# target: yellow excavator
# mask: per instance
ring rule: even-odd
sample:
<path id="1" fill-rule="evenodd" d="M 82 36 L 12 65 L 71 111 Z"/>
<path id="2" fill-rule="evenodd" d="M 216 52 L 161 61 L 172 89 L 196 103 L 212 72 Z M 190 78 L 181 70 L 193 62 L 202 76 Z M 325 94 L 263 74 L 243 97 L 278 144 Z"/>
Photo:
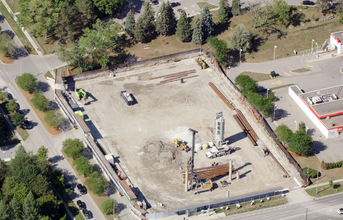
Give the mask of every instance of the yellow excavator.
<path id="1" fill-rule="evenodd" d="M 196 61 L 201 67 L 201 69 L 206 69 L 207 65 L 206 64 L 201 58 L 197 58 Z"/>
<path id="2" fill-rule="evenodd" d="M 175 139 L 173 140 L 173 144 L 175 144 L 177 148 L 180 147 L 184 150 L 187 151 L 188 149 L 187 145 L 185 144 L 181 138 L 177 139 Z"/>

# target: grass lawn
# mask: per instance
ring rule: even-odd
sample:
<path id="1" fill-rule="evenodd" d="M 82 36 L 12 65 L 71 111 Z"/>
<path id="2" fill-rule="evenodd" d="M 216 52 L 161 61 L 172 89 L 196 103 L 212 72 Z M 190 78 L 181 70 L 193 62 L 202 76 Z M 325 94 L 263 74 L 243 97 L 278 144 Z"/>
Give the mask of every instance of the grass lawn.
<path id="1" fill-rule="evenodd" d="M 301 68 L 299 69 L 293 70 L 290 72 L 300 73 L 307 72 L 311 70 L 307 68 Z"/>
<path id="2" fill-rule="evenodd" d="M 288 202 L 287 201 L 286 197 L 278 196 L 274 197 L 270 197 L 270 199 L 268 202 L 266 199 L 262 199 L 265 201 L 262 203 L 259 202 L 261 201 L 255 200 L 255 205 L 251 205 L 251 203 L 249 202 L 239 204 L 242 206 L 238 209 L 237 209 L 236 205 L 230 205 L 228 210 L 225 210 L 226 207 L 223 208 L 225 209 L 215 209 L 216 213 L 224 212 L 226 216 L 236 214 L 252 211 L 266 208 L 273 207 L 286 204 Z"/>
<path id="3" fill-rule="evenodd" d="M 316 197 L 321 197 L 337 193 L 339 193 L 343 192 L 343 185 L 342 187 L 343 182 L 338 182 L 340 183 L 334 183 L 334 187 L 330 187 L 329 184 L 322 186 L 318 186 L 318 193 L 316 193 L 316 187 L 304 190 L 311 196 Z"/>
<path id="4" fill-rule="evenodd" d="M 29 133 L 25 130 L 20 127 L 17 127 L 16 129 L 19 134 L 23 140 L 24 141 L 29 137 Z"/>
<path id="5" fill-rule="evenodd" d="M 213 9 L 218 8 L 218 6 L 212 5 L 208 3 L 203 2 L 200 2 L 196 3 L 199 8 L 202 9 L 204 7 L 205 7 L 206 4 L 209 10 Z"/>
<path id="6" fill-rule="evenodd" d="M 243 72 L 238 75 L 246 75 L 248 76 L 257 82 L 271 79 L 270 74 L 259 73 L 253 72 Z"/>
<path id="7" fill-rule="evenodd" d="M 321 171 L 321 175 L 319 178 L 318 183 L 320 183 L 329 182 L 329 180 L 334 180 L 343 178 L 343 169 L 341 168 L 337 168 L 326 170 L 322 169 L 320 165 L 320 161 L 318 160 L 316 156 L 311 156 L 309 157 L 294 157 L 294 158 L 302 168 L 307 167 L 311 168 L 312 169 L 319 170 L 320 173 Z M 310 181 L 314 184 L 316 184 L 317 182 L 317 178 L 314 178 Z"/>
<path id="8" fill-rule="evenodd" d="M 91 196 L 94 201 L 100 210 L 102 211 L 101 209 L 101 205 L 107 198 L 107 197 L 103 195 L 99 196 L 93 193 L 89 190 L 88 191 L 88 192 Z M 77 171 L 75 170 L 75 166 L 71 165 L 73 164 L 73 159 L 66 156 L 64 152 L 62 150 L 62 153 L 67 160 L 70 165 L 73 169 L 80 181 L 84 184 L 86 179 L 83 175 L 79 175 Z M 116 217 L 119 219 L 121 218 L 117 215 L 113 216 L 114 215 L 106 215 L 104 214 L 107 220 L 113 220 L 115 216 Z"/>
<path id="9" fill-rule="evenodd" d="M 18 11 L 19 7 L 19 0 L 6 0 L 7 4 L 9 5 L 13 12 L 14 13 L 18 12 L 19 10 Z"/>
<path id="10" fill-rule="evenodd" d="M 13 18 L 9 13 L 3 4 L 0 4 L 0 11 L 15 33 L 16 35 L 20 40 L 22 44 L 23 44 L 30 54 L 37 54 L 30 43 L 27 39 L 22 31 Z"/>

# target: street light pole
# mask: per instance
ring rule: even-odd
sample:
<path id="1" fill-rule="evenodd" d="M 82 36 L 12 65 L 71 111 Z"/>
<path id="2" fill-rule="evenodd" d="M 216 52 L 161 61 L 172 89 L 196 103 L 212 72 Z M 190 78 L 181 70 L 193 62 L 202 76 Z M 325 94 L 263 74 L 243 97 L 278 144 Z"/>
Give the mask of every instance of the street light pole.
<path id="1" fill-rule="evenodd" d="M 274 105 L 274 106 L 273 110 L 274 108 L 273 115 L 272 121 L 275 121 L 275 113 L 277 105 L 275 104 Z"/>
<path id="2" fill-rule="evenodd" d="M 315 45 L 316 43 L 316 55 L 318 55 L 318 45 L 316 41 Z"/>
<path id="3" fill-rule="evenodd" d="M 278 46 L 274 45 L 274 54 L 273 58 L 275 61 L 275 50 L 277 47 Z"/>
<path id="4" fill-rule="evenodd" d="M 313 42 L 316 40 L 312 39 L 311 50 L 311 54 L 313 51 Z"/>
<path id="5" fill-rule="evenodd" d="M 239 54 L 240 58 L 240 65 L 241 63 L 241 55 L 242 49 L 240 49 L 240 56 Z"/>
<path id="6" fill-rule="evenodd" d="M 267 88 L 267 99 L 269 96 L 269 88 Z"/>

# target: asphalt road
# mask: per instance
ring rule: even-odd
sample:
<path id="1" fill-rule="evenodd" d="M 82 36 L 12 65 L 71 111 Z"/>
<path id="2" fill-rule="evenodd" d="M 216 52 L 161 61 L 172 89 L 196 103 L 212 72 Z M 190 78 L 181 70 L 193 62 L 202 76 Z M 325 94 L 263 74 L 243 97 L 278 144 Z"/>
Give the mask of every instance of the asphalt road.
<path id="1" fill-rule="evenodd" d="M 228 219 L 233 220 L 237 219 L 252 220 L 260 219 L 267 220 L 276 220 L 274 219 L 283 220 L 325 220 L 342 219 L 343 215 L 339 215 L 336 209 L 343 208 L 342 199 L 342 193 L 331 196 L 317 199 L 312 201 L 292 204 L 275 207 L 241 214 L 237 215 L 232 215 L 228 217 L 222 219 Z"/>
<path id="2" fill-rule="evenodd" d="M 29 56 L 19 57 L 14 64 L 8 65 L 4 64 L 0 64 L 0 88 L 4 88 L 4 90 L 12 94 L 16 102 L 20 104 L 21 109 L 27 112 L 26 116 L 34 125 L 33 129 L 29 130 L 30 137 L 26 141 L 22 143 L 26 150 L 36 153 L 40 146 L 46 146 L 49 150 L 49 157 L 53 159 L 52 164 L 54 168 L 58 168 L 62 170 L 66 178 L 67 183 L 74 185 L 80 182 L 79 181 L 69 164 L 61 155 L 62 142 L 67 138 L 78 138 L 82 139 L 83 135 L 81 131 L 75 131 L 71 130 L 55 137 L 53 137 L 47 133 L 45 129 L 41 124 L 37 116 L 33 111 L 17 87 L 14 81 L 16 77 L 24 72 L 28 72 L 31 73 L 37 77 L 39 81 L 45 82 L 43 75 L 48 71 L 46 63 L 47 61 L 39 58 L 38 56 L 31 55 Z M 104 219 L 103 215 L 92 199 L 89 194 L 80 196 L 78 191 L 72 195 L 73 200 L 81 199 L 86 203 L 88 208 L 93 214 L 93 219 Z M 47 86 L 45 90 L 45 95 L 50 98 L 53 97 L 53 90 Z M 7 22 L 1 22 L 2 31 L 11 30 Z M 60 65 L 61 62 L 54 60 L 51 55 L 46 59 L 49 59 L 52 65 Z M 18 47 L 22 46 L 16 36 L 13 37 Z"/>

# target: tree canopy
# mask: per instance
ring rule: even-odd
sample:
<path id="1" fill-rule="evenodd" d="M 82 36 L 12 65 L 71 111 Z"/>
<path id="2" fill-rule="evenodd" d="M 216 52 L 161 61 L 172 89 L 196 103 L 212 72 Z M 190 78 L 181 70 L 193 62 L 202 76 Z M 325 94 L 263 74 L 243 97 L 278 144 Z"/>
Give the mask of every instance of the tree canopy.
<path id="1" fill-rule="evenodd" d="M 287 143 L 291 141 L 291 136 L 292 138 L 293 132 L 285 125 L 283 124 L 279 126 L 275 129 L 275 132 L 279 140 L 279 141 Z"/>
<path id="2" fill-rule="evenodd" d="M 108 186 L 108 182 L 106 180 L 102 175 L 95 171 L 86 179 L 85 183 L 89 190 L 98 195 L 102 195 L 104 191 Z"/>
<path id="3" fill-rule="evenodd" d="M 6 109 L 10 112 L 15 112 L 18 108 L 18 107 L 14 100 L 9 101 L 6 105 Z"/>
<path id="4" fill-rule="evenodd" d="M 158 15 L 156 19 L 156 30 L 160 35 L 165 36 L 169 36 L 174 34 L 175 33 L 176 21 L 175 15 L 173 10 L 168 1 L 166 5 L 163 1 L 158 14 Z"/>
<path id="5" fill-rule="evenodd" d="M 15 113 L 15 114 L 11 116 L 11 122 L 12 122 L 14 126 L 19 126 L 23 125 L 24 121 L 24 115 L 19 113 Z"/>
<path id="6" fill-rule="evenodd" d="M 22 89 L 26 91 L 33 92 L 34 90 L 38 85 L 37 79 L 32 74 L 28 73 L 23 73 L 22 75 L 17 77 L 17 82 L 18 84 Z"/>
<path id="7" fill-rule="evenodd" d="M 225 41 L 221 40 L 217 40 L 219 39 L 216 37 L 212 37 L 207 38 L 207 42 L 209 42 L 211 46 L 214 50 L 214 55 L 217 62 L 221 65 L 226 66 L 226 65 L 228 61 L 228 56 L 229 50 Z"/>
<path id="8" fill-rule="evenodd" d="M 79 173 L 80 174 L 84 175 L 86 177 L 90 175 L 93 171 L 93 166 L 89 164 L 89 160 L 85 157 L 78 157 L 73 163 L 76 167 L 76 169 Z"/>
<path id="9" fill-rule="evenodd" d="M 254 80 L 250 77 L 246 75 L 241 74 L 235 78 L 235 84 L 239 86 L 240 89 L 243 94 L 244 95 L 245 95 L 251 92 L 256 92 L 258 87 L 258 86 Z"/>
<path id="10" fill-rule="evenodd" d="M 189 42 L 193 39 L 192 38 L 191 24 L 190 24 L 185 11 L 183 11 L 177 23 L 177 29 L 176 33 L 178 37 L 179 37 L 182 42 Z"/>
<path id="11" fill-rule="evenodd" d="M 83 144 L 79 139 L 66 139 L 63 143 L 63 148 L 62 148 L 65 154 L 69 157 L 73 158 L 74 160 L 82 156 L 83 152 L 84 145 Z"/>
<path id="12" fill-rule="evenodd" d="M 42 91 L 41 91 L 34 93 L 33 98 L 31 100 L 35 108 L 36 108 L 41 111 L 46 111 L 48 107 L 50 104 L 50 100 L 47 99 L 44 95 Z"/>
<path id="13" fill-rule="evenodd" d="M 132 37 L 134 37 L 135 23 L 136 23 L 135 20 L 134 16 L 131 10 L 130 10 L 126 17 L 125 24 L 125 30 L 128 35 Z"/>
<path id="14" fill-rule="evenodd" d="M 126 0 L 92 0 L 94 5 L 95 6 L 96 6 L 98 10 L 102 13 L 110 15 L 111 14 L 113 14 L 121 8 L 127 5 L 128 3 L 128 1 Z"/>
<path id="15" fill-rule="evenodd" d="M 204 37 L 203 41 L 204 39 L 205 41 L 208 37 L 213 35 L 214 33 L 214 27 L 215 25 L 212 18 L 212 15 L 209 10 L 206 4 L 202 9 L 201 11 L 200 18 L 201 16 L 202 29 Z"/>
<path id="16" fill-rule="evenodd" d="M 64 120 L 62 114 L 60 112 L 52 110 L 48 111 L 47 111 L 44 116 L 44 121 L 50 126 L 57 129 L 58 128 L 62 125 Z"/>
<path id="17" fill-rule="evenodd" d="M 238 26 L 237 24 L 235 31 L 231 37 L 231 42 L 232 48 L 233 48 L 238 51 L 239 51 L 241 48 L 244 53 L 252 48 L 252 43 L 253 35 L 248 29 L 247 31 L 245 27 L 243 24 L 239 24 Z"/>
<path id="18" fill-rule="evenodd" d="M 231 16 L 230 15 L 231 13 L 229 5 L 228 0 L 220 0 L 219 5 L 218 13 L 217 13 L 219 21 L 220 21 L 224 22 L 229 20 Z"/>

